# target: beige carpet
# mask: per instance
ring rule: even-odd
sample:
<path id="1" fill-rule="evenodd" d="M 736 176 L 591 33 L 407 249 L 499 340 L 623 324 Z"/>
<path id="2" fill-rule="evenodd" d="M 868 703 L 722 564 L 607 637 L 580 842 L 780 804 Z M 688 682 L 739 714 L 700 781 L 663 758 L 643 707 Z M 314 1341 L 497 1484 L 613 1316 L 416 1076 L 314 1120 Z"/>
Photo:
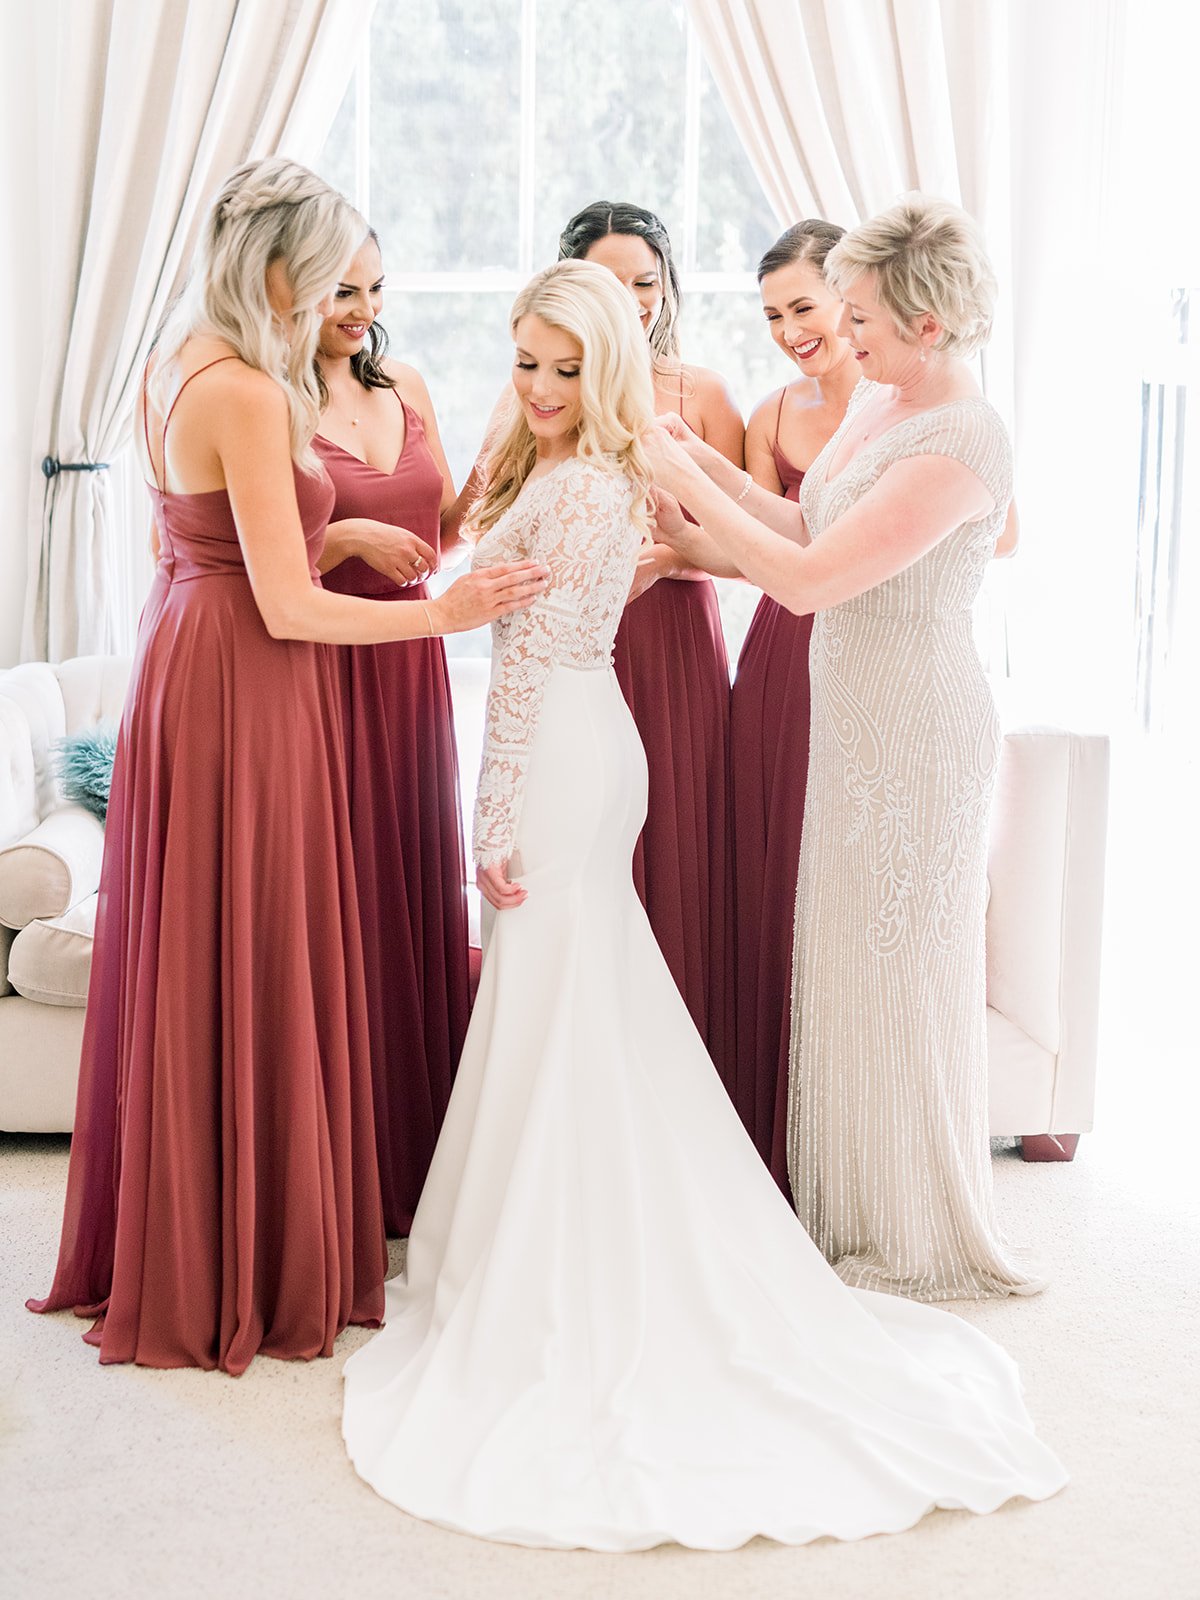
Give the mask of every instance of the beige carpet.
<path id="1" fill-rule="evenodd" d="M 1067 1462 L 1073 1481 L 1056 1500 L 1037 1506 L 1015 1503 L 988 1518 L 938 1512 L 905 1535 L 787 1550 L 759 1541 L 737 1554 L 703 1555 L 669 1548 L 634 1556 L 528 1552 L 487 1544 L 425 1526 L 377 1499 L 347 1466 L 339 1436 L 339 1362 L 365 1335 L 347 1333 L 334 1360 L 303 1366 L 260 1360 L 238 1381 L 216 1374 L 99 1367 L 70 1316 L 37 1319 L 21 1309 L 21 1296 L 46 1289 L 53 1255 L 66 1160 L 64 1140 L 0 1139 L 3 1262 L 0 1277 L 0 1591 L 14 1600 L 72 1590 L 89 1596 L 340 1595 L 568 1600 L 572 1597 L 823 1597 L 989 1597 L 1034 1594 L 1119 1600 L 1200 1595 L 1197 1483 L 1200 1220 L 1184 1206 L 1191 1164 L 1126 1162 L 1120 1141 L 1086 1140 L 1073 1166 L 1029 1168 L 1009 1153 L 994 1163 L 1003 1215 L 1011 1235 L 1038 1246 L 1053 1284 L 1040 1299 L 962 1308 L 1018 1358 L 1038 1427 Z"/>
<path id="2" fill-rule="evenodd" d="M 1200 1233 L 1195 1152 L 1200 1122 L 1196 1043 L 1188 1028 L 1196 985 L 1196 852 L 1173 854 L 1162 842 L 1187 837 L 1197 781 L 1195 752 L 1167 783 L 1140 760 L 1124 765 L 1139 783 L 1120 792 L 1114 831 L 1133 843 L 1111 881 L 1099 1126 L 1072 1165 L 1031 1167 L 1009 1152 L 994 1161 L 1000 1209 L 1009 1235 L 1039 1251 L 1052 1285 L 1040 1298 L 957 1308 L 1000 1341 L 1020 1362 L 1033 1415 L 1073 1476 L 1058 1498 L 1038 1506 L 1015 1503 L 988 1517 L 936 1512 L 905 1535 L 788 1550 L 759 1541 L 736 1554 L 704 1555 L 668 1548 L 633 1556 L 517 1551 L 424 1526 L 377 1499 L 351 1472 L 340 1443 L 340 1361 L 366 1334 L 344 1335 L 334 1360 L 304 1366 L 257 1360 L 246 1377 L 99 1367 L 72 1317 L 33 1318 L 21 1302 L 50 1284 L 66 1168 L 66 1140 L 0 1136 L 0 1595 L 9 1600 L 73 1593 L 92 1600 L 223 1596 L 485 1600 L 876 1600 L 983 1600 L 1044 1595 L 1055 1600 L 1194 1600 L 1200 1598 Z"/>

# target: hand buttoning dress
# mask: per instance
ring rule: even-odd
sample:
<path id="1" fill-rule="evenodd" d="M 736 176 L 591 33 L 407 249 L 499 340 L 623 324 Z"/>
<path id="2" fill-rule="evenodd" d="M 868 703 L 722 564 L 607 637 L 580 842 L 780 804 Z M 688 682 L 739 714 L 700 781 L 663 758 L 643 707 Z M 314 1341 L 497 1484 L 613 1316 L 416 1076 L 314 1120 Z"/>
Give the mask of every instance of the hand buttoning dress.
<path id="1" fill-rule="evenodd" d="M 796 910 L 789 1161 L 796 1210 L 812 1236 L 846 1283 L 927 1300 L 1028 1293 L 1042 1287 L 1002 1241 L 995 1212 L 988 1140 L 984 936 L 988 813 L 1000 742 L 995 709 L 972 639 L 971 611 L 1011 498 L 1011 457 L 1002 423 L 986 400 L 966 398 L 911 416 L 864 447 L 829 481 L 827 469 L 875 386 L 862 382 L 841 425 L 804 478 L 800 502 L 814 542 L 898 460 L 929 454 L 954 458 L 975 473 L 996 500 L 993 513 L 956 529 L 899 575 L 815 618 L 811 657 L 811 748 Z"/>
<path id="2" fill-rule="evenodd" d="M 988 1512 L 1012 1496 L 1046 1497 L 1064 1482 L 1063 1468 L 1032 1432 L 1011 1360 L 979 1332 L 939 1310 L 847 1289 L 819 1256 L 746 1135 L 660 953 L 633 885 L 631 863 L 647 800 L 646 760 L 609 661 L 639 545 L 629 482 L 612 469 L 572 458 L 526 484 L 517 501 L 478 543 L 477 563 L 535 556 L 553 573 L 544 596 L 494 627 L 493 672 L 474 840 L 479 862 L 510 861 L 529 898 L 496 916 L 457 1081 L 409 1242 L 406 1276 L 387 1285 L 386 1327 L 345 1364 L 344 1436 L 357 1472 L 386 1499 L 424 1519 L 493 1539 L 537 1546 L 635 1550 L 670 1541 L 707 1549 L 733 1548 L 762 1533 L 787 1543 L 905 1529 L 936 1504 Z"/>

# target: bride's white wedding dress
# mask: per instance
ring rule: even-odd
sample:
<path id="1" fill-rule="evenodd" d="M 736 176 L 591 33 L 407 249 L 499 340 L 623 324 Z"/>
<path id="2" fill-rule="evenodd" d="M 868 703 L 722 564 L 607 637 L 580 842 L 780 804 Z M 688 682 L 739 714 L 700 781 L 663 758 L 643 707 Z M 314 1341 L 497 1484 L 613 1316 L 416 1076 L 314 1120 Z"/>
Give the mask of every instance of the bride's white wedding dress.
<path id="1" fill-rule="evenodd" d="M 531 482 L 478 546 L 478 563 L 533 556 L 552 568 L 552 587 L 530 609 L 497 624 L 475 842 L 477 860 L 512 860 L 528 900 L 496 917 L 454 1094 L 409 1240 L 406 1275 L 387 1285 L 387 1326 L 346 1362 L 344 1435 L 357 1472 L 383 1496 L 417 1517 L 516 1544 L 623 1551 L 669 1542 L 726 1550 L 761 1534 L 789 1543 L 906 1529 L 934 1505 L 990 1512 L 1012 1496 L 1047 1497 L 1066 1481 L 1061 1463 L 1033 1434 L 1013 1362 L 987 1338 L 945 1311 L 843 1286 L 804 1231 L 748 1139 L 672 981 L 633 888 L 630 859 L 646 808 L 645 755 L 610 666 L 612 642 L 638 551 L 630 483 L 608 467 L 572 458 Z"/>

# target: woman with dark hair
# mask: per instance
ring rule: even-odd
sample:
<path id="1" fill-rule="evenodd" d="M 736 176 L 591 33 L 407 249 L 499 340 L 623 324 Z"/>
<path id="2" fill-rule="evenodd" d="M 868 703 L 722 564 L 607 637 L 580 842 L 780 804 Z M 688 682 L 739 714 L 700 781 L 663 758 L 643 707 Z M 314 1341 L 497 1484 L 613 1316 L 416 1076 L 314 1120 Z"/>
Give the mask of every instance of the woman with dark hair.
<path id="1" fill-rule="evenodd" d="M 746 1127 L 785 1195 L 789 1193 L 786 1142 L 793 922 L 809 748 L 809 650 L 813 616 L 796 616 L 764 593 L 741 651 L 731 701 L 731 772 L 736 892 L 737 1050 L 729 1090 Z M 848 345 L 836 332 L 841 300 L 823 282 L 824 260 L 844 230 L 820 219 L 807 219 L 786 230 L 764 255 L 757 269 L 761 298 L 771 337 L 802 374 L 766 397 L 753 412 L 746 434 L 746 465 L 756 484 L 795 503 L 805 471 L 838 427 L 860 375 Z"/>
<path id="2" fill-rule="evenodd" d="M 729 669 L 715 588 L 707 574 L 689 567 L 669 545 L 656 542 L 641 560 L 615 645 L 615 668 L 649 760 L 649 807 L 634 861 L 635 883 L 663 954 L 697 1027 L 723 1077 L 732 1070 L 734 1049 L 733 934 L 733 876 L 729 840 L 728 747 Z M 633 293 L 651 351 L 655 411 L 677 413 L 696 436 L 740 468 L 743 461 L 744 424 L 725 381 L 716 372 L 681 361 L 679 349 L 680 284 L 667 231 L 655 213 L 627 203 L 596 202 L 573 216 L 560 237 L 560 258 L 586 258 L 610 270 Z"/>
<path id="3" fill-rule="evenodd" d="M 445 651 L 439 638 L 413 644 L 342 647 L 337 652 L 350 789 L 351 823 L 366 971 L 377 1148 L 387 1231 L 407 1235 L 446 1107 L 468 1020 L 468 937 L 456 750 Z M 428 601 L 425 580 L 457 537 L 464 497 L 456 497 L 427 388 L 415 369 L 386 359 L 386 334 L 376 319 L 382 306 L 383 272 L 379 241 L 372 230 L 334 291 L 334 311 L 321 327 L 315 366 L 324 407 L 315 446 L 334 485 L 336 500 L 321 566 L 325 589 L 391 602 Z"/>

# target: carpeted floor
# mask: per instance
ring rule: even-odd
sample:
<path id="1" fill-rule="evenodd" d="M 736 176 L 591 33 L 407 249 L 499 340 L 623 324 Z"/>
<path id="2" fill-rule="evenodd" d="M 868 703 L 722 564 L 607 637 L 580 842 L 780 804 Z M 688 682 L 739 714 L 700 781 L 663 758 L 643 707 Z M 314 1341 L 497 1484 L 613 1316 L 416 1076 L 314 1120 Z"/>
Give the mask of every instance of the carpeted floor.
<path id="1" fill-rule="evenodd" d="M 1185 1030 L 1196 979 L 1194 936 L 1146 938 L 1145 929 L 1193 923 L 1195 856 L 1155 862 L 1154 841 L 1183 837 L 1197 778 L 1193 754 L 1184 783 L 1161 784 L 1143 770 L 1145 808 L 1115 816 L 1116 831 L 1143 844 L 1123 854 L 1111 886 L 1099 1127 L 1071 1165 L 1025 1166 L 1012 1151 L 994 1160 L 1001 1217 L 1010 1236 L 1038 1250 L 1051 1283 L 1040 1298 L 954 1308 L 1000 1341 L 1021 1364 L 1032 1414 L 1073 1475 L 1066 1490 L 1042 1506 L 1014 1503 L 988 1518 L 938 1512 L 904 1535 L 790 1550 L 759 1541 L 737 1553 L 707 1556 L 670 1547 L 632 1557 L 529 1551 L 491 1545 L 424 1526 L 377 1499 L 348 1467 L 339 1436 L 341 1361 L 367 1334 L 345 1334 L 334 1360 L 301 1366 L 258 1359 L 245 1377 L 99 1367 L 72 1317 L 33 1318 L 21 1301 L 50 1283 L 66 1168 L 66 1140 L 0 1135 L 0 1594 L 11 1600 L 77 1592 L 90 1600 L 288 1595 L 289 1600 L 380 1594 L 391 1600 L 855 1600 L 1008 1600 L 1015 1595 L 1077 1600 L 1200 1600 L 1200 1226 L 1194 1149 L 1200 1112 L 1194 1040 Z"/>
<path id="2" fill-rule="evenodd" d="M 342 1453 L 339 1431 L 340 1363 L 365 1335 L 345 1334 L 334 1360 L 303 1366 L 260 1360 L 238 1381 L 216 1374 L 99 1367 L 70 1316 L 37 1319 L 21 1309 L 22 1296 L 45 1289 L 53 1257 L 66 1161 L 64 1139 L 0 1138 L 3 1261 L 0 1276 L 0 1591 L 14 1600 L 72 1591 L 105 1597 L 253 1595 L 332 1596 L 381 1592 L 406 1600 L 600 1597 L 733 1600 L 737 1597 L 1008 1597 L 1015 1593 L 1120 1600 L 1200 1596 L 1197 1478 L 1200 1228 L 1186 1166 L 1125 1161 L 1121 1141 L 1085 1140 L 1072 1166 L 1028 1167 L 1010 1152 L 994 1162 L 1002 1214 L 1011 1236 L 1037 1245 L 1051 1277 L 1051 1289 L 1035 1300 L 955 1308 L 1000 1340 L 1022 1365 L 1031 1410 L 1073 1475 L 1056 1500 L 1037 1506 L 1015 1503 L 988 1518 L 937 1512 L 905 1535 L 787 1550 L 760 1541 L 733 1555 L 703 1555 L 672 1548 L 623 1557 L 513 1550 L 438 1531 L 398 1513 L 358 1481 Z"/>

